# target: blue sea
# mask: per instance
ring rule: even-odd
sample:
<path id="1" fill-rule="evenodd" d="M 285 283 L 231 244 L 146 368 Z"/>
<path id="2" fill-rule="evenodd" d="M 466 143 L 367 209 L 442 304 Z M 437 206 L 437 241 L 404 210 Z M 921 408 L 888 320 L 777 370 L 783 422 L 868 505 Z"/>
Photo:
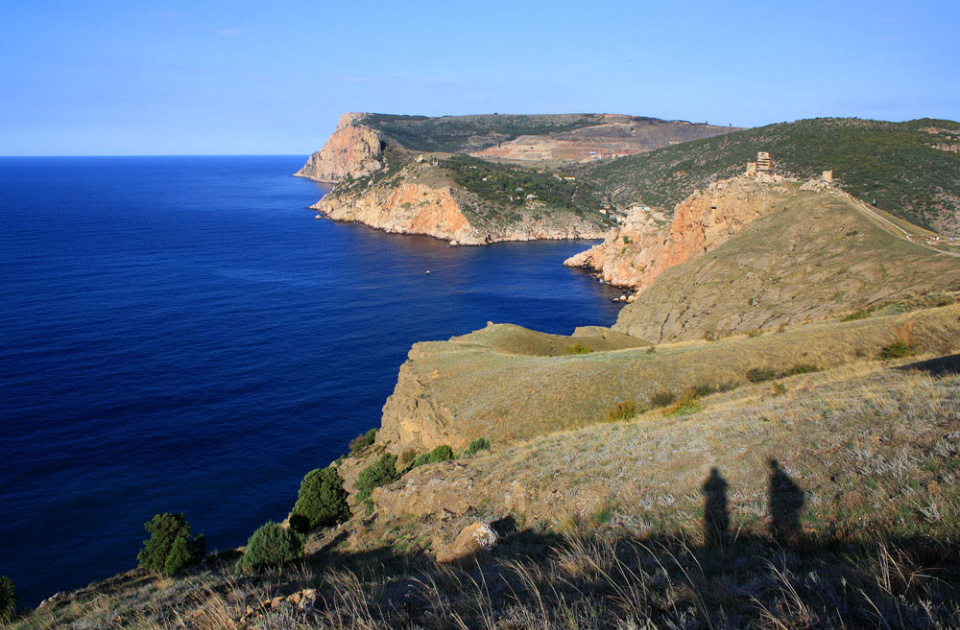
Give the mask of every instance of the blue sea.
<path id="1" fill-rule="evenodd" d="M 516 323 L 542 331 L 569 334 L 578 325 L 611 325 L 617 316 L 616 291 L 560 264 L 589 242 L 547 242 L 457 248 L 427 237 L 390 235 L 361 226 L 316 219 L 307 208 L 327 191 L 323 186 L 291 176 L 306 156 L 230 157 L 0 158 L 0 573 L 14 578 L 21 604 L 33 605 L 58 591 L 76 588 L 134 566 L 145 534 L 142 524 L 157 512 L 184 512 L 196 532 L 206 533 L 209 550 L 239 546 L 263 521 L 283 519 L 295 500 L 302 475 L 346 452 L 349 439 L 376 425 L 411 343 L 467 333 L 491 321 Z"/>

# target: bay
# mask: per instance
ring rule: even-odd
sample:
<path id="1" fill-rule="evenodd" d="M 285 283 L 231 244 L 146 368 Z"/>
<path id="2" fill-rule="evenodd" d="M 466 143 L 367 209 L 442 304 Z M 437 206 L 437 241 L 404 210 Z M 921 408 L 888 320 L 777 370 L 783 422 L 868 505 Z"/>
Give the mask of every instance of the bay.
<path id="1" fill-rule="evenodd" d="M 304 162 L 304 156 L 215 157 L 0 158 L 0 305 L 0 573 L 14 578 L 22 604 L 35 605 L 43 598 L 135 566 L 145 521 L 157 512 L 183 512 L 213 550 L 239 546 L 263 521 L 283 519 L 293 503 L 302 475 L 345 452 L 350 438 L 379 424 L 380 412 L 412 343 L 467 333 L 491 321 L 514 323 L 547 332 L 569 334 L 578 325 L 612 325 L 619 307 L 609 301 L 619 293 L 560 263 L 589 243 L 543 241 L 460 249 L 429 237 L 389 235 L 362 226 L 315 220 L 307 208 L 327 191 L 322 185 L 289 176 Z"/>

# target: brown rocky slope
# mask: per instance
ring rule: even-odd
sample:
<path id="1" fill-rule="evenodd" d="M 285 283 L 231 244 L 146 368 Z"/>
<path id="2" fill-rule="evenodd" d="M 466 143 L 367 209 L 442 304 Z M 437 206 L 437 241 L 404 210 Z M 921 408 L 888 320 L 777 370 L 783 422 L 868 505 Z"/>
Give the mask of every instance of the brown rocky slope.
<path id="1" fill-rule="evenodd" d="M 752 221 L 772 211 L 792 191 L 788 183 L 772 184 L 759 182 L 754 178 L 743 176 L 711 184 L 705 191 L 697 191 L 675 207 L 673 222 L 663 227 L 652 217 L 653 213 L 642 207 L 632 210 L 621 227 L 607 236 L 604 242 L 565 261 L 565 265 L 596 270 L 603 281 L 640 291 L 648 287 L 667 269 L 700 256 L 738 233 Z"/>
<path id="2" fill-rule="evenodd" d="M 334 183 L 348 177 L 360 177 L 368 175 L 383 167 L 380 157 L 383 150 L 383 141 L 378 132 L 372 128 L 362 124 L 363 113 L 351 113 L 341 115 L 337 128 L 320 150 L 311 155 L 307 163 L 294 175 L 321 182 Z"/>

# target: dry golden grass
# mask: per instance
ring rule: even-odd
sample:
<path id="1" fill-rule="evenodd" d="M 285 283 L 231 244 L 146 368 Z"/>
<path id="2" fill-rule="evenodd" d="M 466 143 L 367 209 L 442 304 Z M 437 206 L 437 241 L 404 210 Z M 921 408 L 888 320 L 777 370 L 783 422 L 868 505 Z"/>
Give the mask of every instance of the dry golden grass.
<path id="1" fill-rule="evenodd" d="M 842 322 L 836 320 L 786 328 L 785 332 L 659 345 L 653 353 L 644 348 L 625 347 L 576 355 L 553 352 L 577 341 L 588 345 L 590 338 L 546 336 L 514 326 L 495 326 L 448 341 L 416 344 L 402 370 L 396 390 L 384 408 L 383 427 L 377 440 L 398 454 L 410 448 L 423 453 L 444 442 L 461 451 L 475 438 L 486 437 L 497 447 L 528 438 L 605 421 L 609 410 L 619 403 L 633 401 L 640 410 L 650 406 L 654 395 L 667 390 L 679 397 L 692 387 L 720 390 L 748 383 L 747 372 L 758 367 L 781 373 L 803 364 L 825 369 L 877 357 L 884 347 L 894 343 L 908 329 L 914 351 L 946 354 L 960 350 L 960 304 L 903 313 L 892 308 L 861 320 Z M 402 433 L 403 426 L 417 426 L 417 433 Z"/>

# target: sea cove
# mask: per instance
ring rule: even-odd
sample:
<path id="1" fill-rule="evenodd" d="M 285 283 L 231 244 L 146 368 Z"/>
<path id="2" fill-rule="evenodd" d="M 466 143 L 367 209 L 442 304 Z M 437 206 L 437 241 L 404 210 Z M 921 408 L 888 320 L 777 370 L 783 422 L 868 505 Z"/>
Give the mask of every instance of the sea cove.
<path id="1" fill-rule="evenodd" d="M 395 385 L 398 370 L 413 342 L 444 339 L 484 327 L 487 321 L 515 323 L 541 331 L 568 334 L 578 325 L 611 325 L 620 307 L 609 302 L 620 293 L 560 264 L 585 246 L 584 242 L 539 242 L 462 248 L 427 237 L 389 235 L 362 226 L 315 220 L 308 209 L 327 189 L 291 175 L 304 161 L 304 156 L 277 157 L 101 158 L 0 158 L 0 258 L 4 306 L 0 314 L 0 408 L 5 436 L 0 468 L 0 574 L 14 576 L 21 604 L 32 605 L 53 594 L 134 566 L 147 519 L 159 511 L 184 512 L 213 549 L 239 546 L 261 522 L 286 516 L 304 472 L 335 459 L 357 433 L 379 425 L 381 407 Z"/>

